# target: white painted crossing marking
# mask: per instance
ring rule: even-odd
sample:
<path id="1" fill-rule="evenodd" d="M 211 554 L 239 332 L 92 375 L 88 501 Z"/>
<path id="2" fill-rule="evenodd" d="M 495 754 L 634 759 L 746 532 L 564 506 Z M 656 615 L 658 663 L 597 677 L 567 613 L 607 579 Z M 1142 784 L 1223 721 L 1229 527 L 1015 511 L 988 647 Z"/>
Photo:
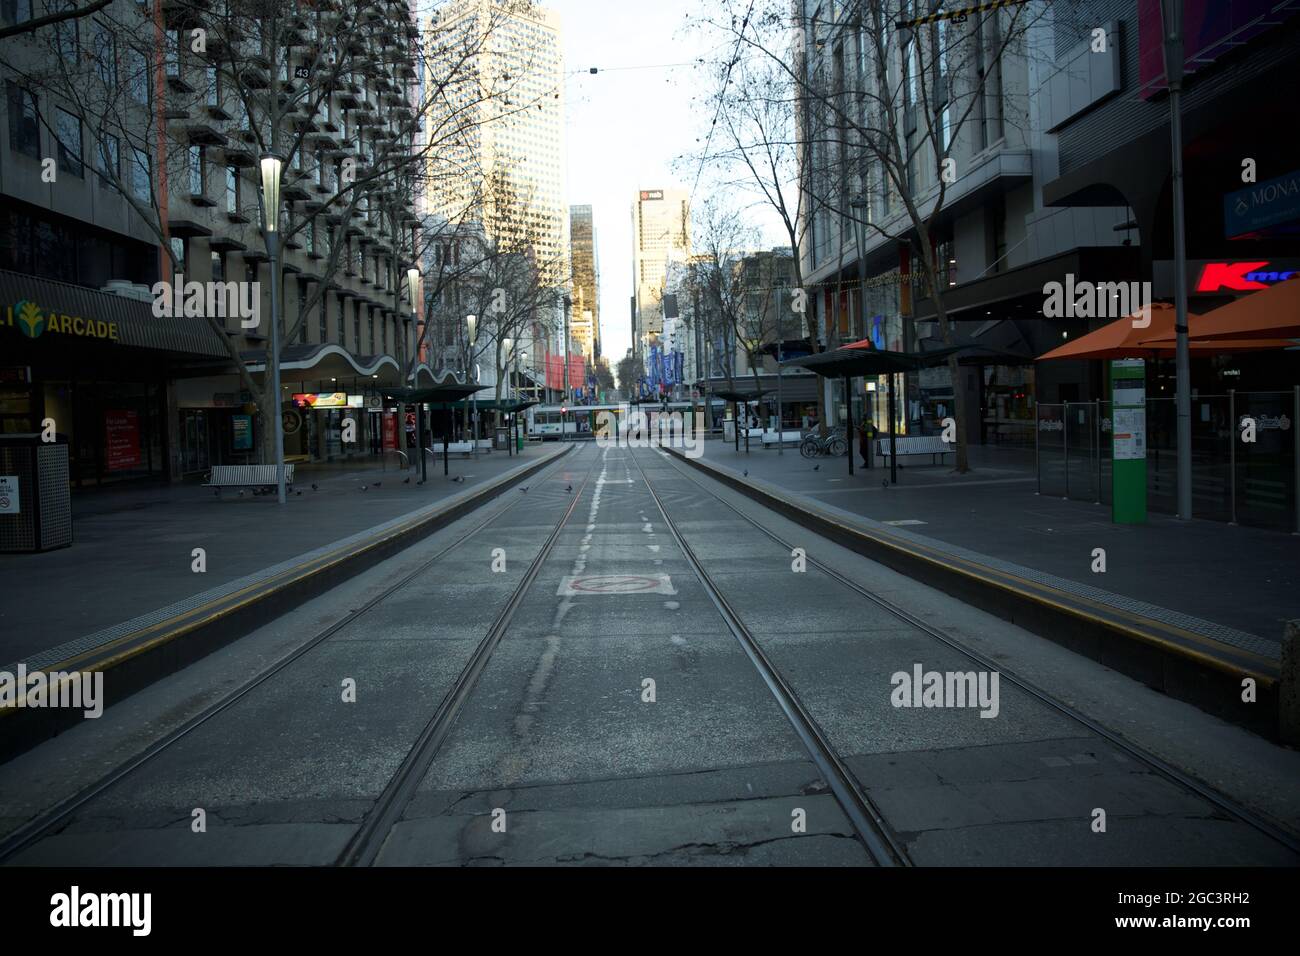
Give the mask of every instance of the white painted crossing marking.
<path id="1" fill-rule="evenodd" d="M 901 520 L 886 521 L 882 523 L 893 526 L 923 525 L 928 523 L 918 519 L 899 519 Z"/>

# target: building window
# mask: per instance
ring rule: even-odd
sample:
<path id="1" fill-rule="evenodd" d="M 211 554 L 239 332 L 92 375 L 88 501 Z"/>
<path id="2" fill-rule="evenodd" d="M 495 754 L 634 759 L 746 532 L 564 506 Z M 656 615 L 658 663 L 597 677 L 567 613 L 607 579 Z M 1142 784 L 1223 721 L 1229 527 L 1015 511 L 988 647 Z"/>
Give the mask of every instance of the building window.
<path id="1" fill-rule="evenodd" d="M 107 90 L 115 91 L 117 86 L 117 65 L 115 41 L 112 33 L 103 24 L 96 24 L 92 55 L 99 78 Z"/>
<path id="2" fill-rule="evenodd" d="M 183 274 L 187 274 L 187 244 L 184 239 L 174 237 L 170 239 L 170 246 L 174 260 L 176 271 Z"/>
<path id="3" fill-rule="evenodd" d="M 317 304 L 318 314 L 318 341 L 325 344 L 328 341 L 327 304 L 327 296 L 323 295 Z"/>
<path id="4" fill-rule="evenodd" d="M 205 149 L 201 146 L 191 146 L 188 151 L 189 159 L 189 169 L 190 193 L 192 197 L 200 198 L 205 195 L 206 161 Z"/>
<path id="5" fill-rule="evenodd" d="M 132 48 L 127 50 L 125 60 L 128 73 L 126 84 L 129 95 L 138 103 L 145 105 L 150 103 L 150 74 L 148 58 L 141 50 Z"/>
<path id="6" fill-rule="evenodd" d="M 211 251 L 211 280 L 217 282 L 223 282 L 225 277 L 225 261 L 224 254 L 219 251 Z"/>
<path id="7" fill-rule="evenodd" d="M 10 145 L 14 151 L 35 158 L 40 158 L 40 139 L 36 100 L 32 93 L 10 81 L 6 81 L 7 92 Z"/>
<path id="8" fill-rule="evenodd" d="M 226 170 L 226 211 L 228 215 L 239 215 L 240 209 L 240 179 L 238 167 L 228 166 Z"/>
<path id="9" fill-rule="evenodd" d="M 130 172 L 130 185 L 131 195 L 140 202 L 148 205 L 152 203 L 152 194 L 151 183 L 152 179 L 151 160 L 147 153 L 137 148 L 133 148 L 133 160 Z"/>
<path id="10" fill-rule="evenodd" d="M 216 67 L 207 67 L 206 72 L 206 82 L 205 105 L 211 108 L 221 108 L 221 85 L 218 71 Z"/>
<path id="11" fill-rule="evenodd" d="M 57 163 L 59 171 L 65 172 L 78 178 L 83 176 L 82 153 L 82 129 L 80 119 L 76 116 L 61 109 L 57 109 L 55 119 L 55 131 L 57 138 Z"/>
<path id="12" fill-rule="evenodd" d="M 79 58 L 79 22 L 77 18 L 62 20 L 54 24 L 56 48 L 61 59 L 66 63 L 76 63 Z M 75 0 L 54 0 L 49 5 L 50 13 L 55 13 L 75 10 L 77 5 Z"/>
<path id="13" fill-rule="evenodd" d="M 111 186 L 115 184 L 120 174 L 119 155 L 119 142 L 116 137 L 106 133 L 101 133 L 96 165 L 101 184 L 105 186 Z"/>
<path id="14" fill-rule="evenodd" d="M 32 0 L 0 0 L 0 14 L 7 23 L 15 25 L 28 21 L 33 18 Z"/>

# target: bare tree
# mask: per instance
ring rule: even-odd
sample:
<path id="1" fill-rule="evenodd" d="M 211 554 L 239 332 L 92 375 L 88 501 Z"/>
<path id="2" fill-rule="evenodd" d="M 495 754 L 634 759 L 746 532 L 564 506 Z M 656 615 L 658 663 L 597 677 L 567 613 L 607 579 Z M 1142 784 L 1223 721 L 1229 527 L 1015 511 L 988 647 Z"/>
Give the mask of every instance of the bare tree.
<path id="1" fill-rule="evenodd" d="M 774 0 L 753 3 L 725 0 L 720 13 L 710 18 L 715 27 L 780 73 L 792 99 L 800 105 L 807 148 L 801 158 L 813 167 L 800 203 L 805 218 L 825 210 L 825 222 L 838 222 L 841 249 L 853 224 L 861 224 L 869 235 L 908 245 L 918 269 L 898 280 L 929 296 L 945 344 L 954 344 L 953 331 L 946 308 L 947 264 L 938 249 L 945 240 L 946 200 L 965 172 L 959 163 L 1012 127 L 1026 127 L 1028 118 L 1014 99 L 1002 97 L 1004 63 L 1011 57 L 1024 57 L 1024 36 L 1048 4 L 1036 3 L 972 10 L 961 20 L 941 13 L 937 0 L 848 0 L 835 21 L 804 18 L 803 5 Z M 954 353 L 949 359 L 957 420 L 966 423 L 969 415 Z M 955 464 L 959 471 L 969 470 L 965 427 L 959 428 Z M 836 47 L 823 49 L 837 28 Z M 736 12 L 747 5 L 752 13 L 741 18 Z"/>

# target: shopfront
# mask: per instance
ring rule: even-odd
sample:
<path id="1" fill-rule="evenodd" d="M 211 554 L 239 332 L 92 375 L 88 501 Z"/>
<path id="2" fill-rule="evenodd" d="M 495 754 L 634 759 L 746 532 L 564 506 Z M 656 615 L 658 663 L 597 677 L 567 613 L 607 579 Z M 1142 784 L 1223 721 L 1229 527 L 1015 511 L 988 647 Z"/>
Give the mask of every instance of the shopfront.
<path id="1" fill-rule="evenodd" d="M 152 316 L 149 304 L 68 284 L 0 271 L 0 419 L 0 430 L 6 433 L 40 432 L 50 428 L 68 438 L 72 487 L 92 487 L 133 479 L 165 479 L 171 475 L 168 406 L 170 369 L 174 360 L 212 355 L 220 344 L 193 328 Z"/>

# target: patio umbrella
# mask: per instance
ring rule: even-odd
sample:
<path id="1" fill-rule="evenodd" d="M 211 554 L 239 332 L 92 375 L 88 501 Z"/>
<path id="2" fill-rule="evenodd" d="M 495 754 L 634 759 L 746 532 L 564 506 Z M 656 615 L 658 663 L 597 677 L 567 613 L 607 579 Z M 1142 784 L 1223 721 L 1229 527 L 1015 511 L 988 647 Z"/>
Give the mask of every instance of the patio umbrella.
<path id="1" fill-rule="evenodd" d="M 1224 341 L 1272 340 L 1281 341 L 1300 338 L 1300 279 L 1293 278 L 1279 283 L 1267 289 L 1238 298 L 1189 322 L 1191 340 Z"/>

